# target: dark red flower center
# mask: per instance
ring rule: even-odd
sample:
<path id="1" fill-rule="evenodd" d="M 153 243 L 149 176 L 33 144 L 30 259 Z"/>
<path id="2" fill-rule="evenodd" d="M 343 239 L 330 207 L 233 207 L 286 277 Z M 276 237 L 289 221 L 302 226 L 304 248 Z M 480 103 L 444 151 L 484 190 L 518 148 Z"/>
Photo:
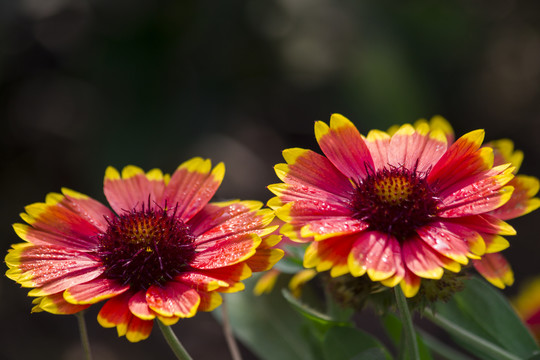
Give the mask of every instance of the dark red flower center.
<path id="1" fill-rule="evenodd" d="M 106 269 L 105 274 L 108 278 L 114 279 L 123 284 L 128 284 L 136 290 L 146 289 L 152 285 L 162 284 L 170 280 L 180 273 L 187 270 L 195 253 L 194 246 L 195 237 L 183 221 L 175 217 L 171 210 L 153 209 L 126 212 L 110 220 L 108 230 L 99 236 L 99 246 L 98 253 Z"/>
<path id="2" fill-rule="evenodd" d="M 368 223 L 370 228 L 376 230 L 390 234 L 402 241 L 414 234 L 416 229 L 433 220 L 437 211 L 438 199 L 426 181 L 426 174 L 418 173 L 415 169 L 397 168 L 393 167 L 389 169 L 385 168 L 375 173 L 371 173 L 365 178 L 356 183 L 356 191 L 353 197 L 352 206 L 354 210 L 354 217 Z"/>

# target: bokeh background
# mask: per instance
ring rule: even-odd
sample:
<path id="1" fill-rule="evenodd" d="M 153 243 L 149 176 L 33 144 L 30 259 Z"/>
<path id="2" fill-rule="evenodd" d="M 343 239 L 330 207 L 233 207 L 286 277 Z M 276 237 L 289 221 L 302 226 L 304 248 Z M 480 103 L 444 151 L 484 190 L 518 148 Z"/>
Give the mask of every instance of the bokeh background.
<path id="1" fill-rule="evenodd" d="M 68 187 L 103 201 L 102 182 L 105 167 L 135 164 L 147 170 L 157 167 L 171 173 L 177 165 L 195 155 L 226 162 L 227 174 L 216 198 L 270 199 L 266 185 L 277 181 L 272 166 L 281 161 L 281 149 L 297 146 L 317 149 L 312 129 L 315 120 L 327 120 L 336 111 L 352 119 L 361 132 L 440 114 L 450 120 L 458 135 L 481 127 L 487 130 L 486 140 L 510 137 L 526 153 L 521 173 L 540 176 L 540 2 L 533 0 L 388 1 L 324 0 L 135 1 L 131 0 L 0 0 L 0 120 L 1 174 L 0 229 L 3 252 L 18 240 L 11 228 L 25 205 L 43 200 L 46 193 Z M 81 357 L 75 317 L 29 313 L 31 306 L 25 291 L 3 276 L 0 285 L 0 359 L 77 359 Z M 148 341 L 134 344 L 116 336 L 115 330 L 101 328 L 95 320 L 96 306 L 86 316 L 96 359 L 124 359 L 173 358 L 156 328 Z M 179 323 L 173 328 L 195 359 L 228 359 L 220 328 L 211 315 L 203 314 Z M 527 277 L 539 272 L 538 213 L 511 222 L 519 231 L 506 255 L 513 263 L 517 284 L 506 292 L 511 297 Z M 243 348 L 246 359 L 254 358 Z"/>

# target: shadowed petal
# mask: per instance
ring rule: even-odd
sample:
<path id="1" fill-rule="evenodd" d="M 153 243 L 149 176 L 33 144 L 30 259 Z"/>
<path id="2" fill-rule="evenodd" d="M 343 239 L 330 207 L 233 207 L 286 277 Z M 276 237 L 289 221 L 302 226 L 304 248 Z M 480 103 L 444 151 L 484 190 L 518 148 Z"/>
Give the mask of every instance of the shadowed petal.
<path id="1" fill-rule="evenodd" d="M 499 253 L 485 254 L 480 260 L 473 260 L 473 264 L 476 270 L 488 281 L 495 286 L 502 289 L 513 284 L 514 280 L 513 272 L 509 264 L 504 257 Z"/>

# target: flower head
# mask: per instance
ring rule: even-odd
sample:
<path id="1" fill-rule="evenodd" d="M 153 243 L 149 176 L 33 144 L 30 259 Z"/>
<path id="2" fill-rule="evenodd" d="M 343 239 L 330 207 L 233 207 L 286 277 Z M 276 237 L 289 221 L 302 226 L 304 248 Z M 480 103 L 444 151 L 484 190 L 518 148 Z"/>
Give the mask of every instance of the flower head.
<path id="1" fill-rule="evenodd" d="M 423 120 L 391 129 L 388 133 L 376 130 L 370 131 L 364 138 L 349 120 L 338 114 L 333 114 L 329 126 L 319 120 L 315 125 L 315 135 L 324 156 L 310 150 L 296 148 L 284 150 L 283 154 L 287 164 L 276 164 L 276 173 L 283 183 L 270 185 L 269 189 L 277 196 L 269 201 L 268 205 L 276 210 L 277 216 L 287 223 L 281 229 L 282 234 L 296 241 L 309 243 L 304 258 L 304 266 L 319 271 L 329 270 L 332 277 L 349 274 L 357 277 L 366 274 L 373 281 L 391 287 L 400 284 L 406 296 L 411 297 L 418 292 L 422 278 L 439 280 L 446 271 L 457 272 L 472 259 L 482 260 L 489 243 L 491 252 L 501 251 L 507 243 L 502 236 L 515 234 L 515 230 L 494 213 L 512 198 L 514 188 L 508 184 L 514 177 L 514 169 L 509 163 L 495 164 L 493 147 L 482 147 L 484 132 L 480 130 L 473 131 L 454 141 L 452 129 L 444 119 L 435 116 L 430 122 Z"/>
<path id="2" fill-rule="evenodd" d="M 46 311 L 56 314 L 71 314 L 82 310 L 97 302 L 108 299 L 97 316 L 99 323 L 105 327 L 117 327 L 119 336 L 125 335 L 132 342 L 147 338 L 151 331 L 155 317 L 167 325 L 175 324 L 180 318 L 193 317 L 197 311 L 210 311 L 221 304 L 220 292 L 235 292 L 243 289 L 242 280 L 250 276 L 253 271 L 267 270 L 282 257 L 283 251 L 271 248 L 281 239 L 275 235 L 268 235 L 276 229 L 268 226 L 274 217 L 270 209 L 261 209 L 262 204 L 254 201 L 209 202 L 223 179 L 225 166 L 221 163 L 212 169 L 210 160 L 195 158 L 180 165 L 171 177 L 156 169 L 146 173 L 138 167 L 126 166 L 121 173 L 110 166 L 105 172 L 104 193 L 113 210 L 83 194 L 67 189 L 47 195 L 45 203 L 38 203 L 27 206 L 21 216 L 27 224 L 14 224 L 15 231 L 26 242 L 13 245 L 6 257 L 7 276 L 25 287 L 33 288 L 28 294 L 35 297 L 33 311 Z"/>

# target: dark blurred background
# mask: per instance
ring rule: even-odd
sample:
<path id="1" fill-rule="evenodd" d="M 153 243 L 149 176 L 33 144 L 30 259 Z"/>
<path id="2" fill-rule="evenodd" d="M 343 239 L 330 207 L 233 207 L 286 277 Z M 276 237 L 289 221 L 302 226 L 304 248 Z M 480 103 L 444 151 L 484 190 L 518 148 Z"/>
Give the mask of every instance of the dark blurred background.
<path id="1" fill-rule="evenodd" d="M 450 120 L 458 135 L 477 128 L 487 129 L 486 141 L 509 136 L 526 153 L 522 173 L 540 176 L 538 137 L 540 125 L 540 11 L 539 1 L 485 0 L 376 2 L 345 0 L 160 1 L 96 0 L 0 0 L 0 74 L 1 218 L 2 249 L 20 241 L 10 228 L 25 205 L 43 200 L 46 194 L 66 186 L 103 201 L 102 180 L 106 166 L 138 165 L 147 170 L 158 167 L 169 173 L 193 155 L 226 162 L 227 174 L 217 197 L 268 200 L 271 195 L 264 186 L 278 181 L 271 167 L 281 161 L 281 149 L 296 146 L 317 149 L 313 133 L 314 120 L 327 120 L 336 111 L 350 118 L 364 134 L 372 128 L 385 129 L 391 125 L 440 114 Z M 31 299 L 14 283 L 3 276 L 0 286 L 1 333 L 0 354 L 1 359 L 77 359 L 81 357 L 75 317 L 30 313 Z M 102 329 L 95 320 L 99 305 L 86 314 L 96 359 L 122 359 L 173 358 L 156 327 L 149 340 L 133 345 L 110 329 Z M 210 315 L 202 313 L 173 327 L 195 359 L 228 358 L 221 330 Z M 516 285 L 506 292 L 511 297 L 524 279 L 538 272 L 539 243 L 537 226 L 539 213 L 510 222 L 519 230 L 506 253 L 516 272 Z"/>

